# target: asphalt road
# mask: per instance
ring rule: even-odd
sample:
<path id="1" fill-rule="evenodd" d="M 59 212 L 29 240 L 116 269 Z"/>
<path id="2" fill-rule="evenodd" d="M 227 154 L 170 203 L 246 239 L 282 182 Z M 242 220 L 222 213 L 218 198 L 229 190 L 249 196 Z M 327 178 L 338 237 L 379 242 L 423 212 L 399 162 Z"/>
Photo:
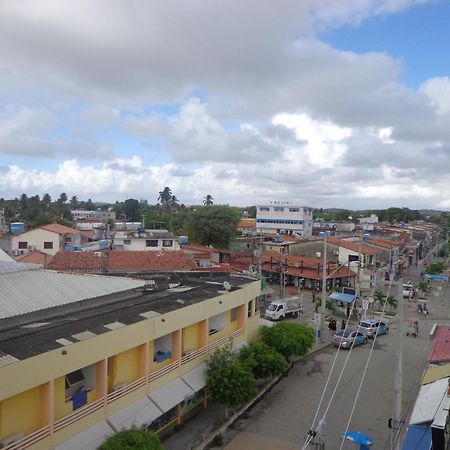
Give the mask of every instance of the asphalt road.
<path id="1" fill-rule="evenodd" d="M 397 352 L 400 326 L 397 319 L 390 319 L 390 333 L 379 337 L 375 343 L 371 354 L 372 339 L 366 346 L 355 347 L 352 351 L 340 350 L 318 415 L 322 416 L 329 402 L 330 406 L 326 416 L 325 449 L 339 449 L 341 445 L 341 435 L 345 431 L 363 372 L 370 353 L 371 357 L 349 428 L 369 434 L 375 442 L 373 449 L 390 448 L 390 430 L 386 423 L 393 414 L 394 394 L 394 378 L 398 359 Z M 295 363 L 288 376 L 280 381 L 257 405 L 224 436 L 225 448 L 229 450 L 246 449 L 297 449 L 301 448 L 314 417 L 337 351 L 335 347 L 330 346 Z M 433 291 L 429 296 L 428 303 L 431 315 L 419 317 L 419 337 L 406 337 L 406 320 L 403 324 L 404 352 L 402 406 L 407 423 L 419 388 L 423 371 L 426 366 L 426 357 L 430 344 L 428 333 L 435 322 L 449 324 L 449 288 L 434 286 Z M 404 319 L 416 315 L 416 303 L 404 301 Z M 420 267 L 405 274 L 410 280 L 417 281 L 416 271 L 420 273 Z M 355 448 L 353 443 L 345 442 L 342 448 L 346 449 Z M 337 380 L 345 363 L 346 365 L 341 380 Z M 332 399 L 332 391 L 337 388 Z"/>

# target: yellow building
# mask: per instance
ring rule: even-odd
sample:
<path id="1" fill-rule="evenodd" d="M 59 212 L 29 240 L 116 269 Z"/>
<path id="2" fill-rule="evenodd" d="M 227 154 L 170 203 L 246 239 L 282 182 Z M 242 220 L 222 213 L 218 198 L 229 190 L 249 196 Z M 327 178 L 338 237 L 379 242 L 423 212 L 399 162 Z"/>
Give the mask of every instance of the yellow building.
<path id="1" fill-rule="evenodd" d="M 260 292 L 260 282 L 248 277 L 208 273 L 187 273 L 168 279 L 167 275 L 155 276 L 151 281 L 89 275 L 74 275 L 32 270 L 8 271 L 0 273 L 0 424 L 0 445 L 10 450 L 31 449 L 95 449 L 108 436 L 133 424 L 160 431 L 179 423 L 185 414 L 198 405 L 206 405 L 204 370 L 205 361 L 214 349 L 227 343 L 239 346 L 257 337 L 260 315 L 256 309 L 256 298 Z"/>

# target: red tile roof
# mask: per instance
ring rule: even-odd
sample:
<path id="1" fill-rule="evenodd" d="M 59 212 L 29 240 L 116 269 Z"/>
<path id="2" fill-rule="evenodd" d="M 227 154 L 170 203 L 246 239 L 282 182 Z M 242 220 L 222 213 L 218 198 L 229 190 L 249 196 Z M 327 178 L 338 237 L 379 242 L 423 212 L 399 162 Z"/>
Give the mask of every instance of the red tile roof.
<path id="1" fill-rule="evenodd" d="M 53 257 L 54 256 L 38 251 L 31 251 L 33 252 L 26 253 L 26 254 L 15 257 L 15 260 L 19 262 L 26 263 L 31 263 L 40 264 L 44 265 L 49 264 Z"/>
<path id="2" fill-rule="evenodd" d="M 214 253 L 218 253 L 221 251 L 218 249 L 214 249 L 216 248 L 201 245 L 197 244 L 183 244 L 182 246 L 182 250 L 195 251 L 196 253 L 201 252 Z"/>
<path id="3" fill-rule="evenodd" d="M 87 272 L 100 272 L 104 263 L 102 257 L 92 252 L 76 252 L 60 251 L 55 255 L 50 263 L 49 262 L 48 268 L 52 270 L 64 271 Z"/>
<path id="4" fill-rule="evenodd" d="M 38 227 L 38 228 L 57 233 L 62 235 L 67 234 L 78 234 L 81 232 L 80 231 L 57 223 L 53 223 L 51 224 L 45 225 Z"/>
<path id="5" fill-rule="evenodd" d="M 382 252 L 381 250 L 377 250 L 359 241 L 357 242 L 352 242 L 348 241 L 338 238 L 332 237 L 328 237 L 327 242 L 353 251 L 359 253 L 359 252 L 364 255 L 372 255 L 381 254 Z"/>
<path id="6" fill-rule="evenodd" d="M 179 270 L 197 270 L 198 266 L 190 256 L 180 251 L 169 251 L 165 252 L 153 251 L 112 251 L 109 253 L 108 268 L 110 271 L 123 270 L 141 270 L 156 271 Z"/>
<path id="7" fill-rule="evenodd" d="M 427 359 L 428 363 L 442 363 L 450 361 L 450 328 L 446 327 L 439 327 L 436 331 L 432 343 Z"/>

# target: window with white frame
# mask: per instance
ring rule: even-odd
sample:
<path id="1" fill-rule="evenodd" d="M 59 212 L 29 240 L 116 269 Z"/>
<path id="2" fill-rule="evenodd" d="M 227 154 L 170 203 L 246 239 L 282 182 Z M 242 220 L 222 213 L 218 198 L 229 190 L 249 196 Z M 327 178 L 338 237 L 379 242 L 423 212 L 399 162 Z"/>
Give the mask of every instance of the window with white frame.
<path id="1" fill-rule="evenodd" d="M 172 357 L 172 336 L 173 335 L 169 334 L 154 340 L 154 362 L 161 362 Z"/>

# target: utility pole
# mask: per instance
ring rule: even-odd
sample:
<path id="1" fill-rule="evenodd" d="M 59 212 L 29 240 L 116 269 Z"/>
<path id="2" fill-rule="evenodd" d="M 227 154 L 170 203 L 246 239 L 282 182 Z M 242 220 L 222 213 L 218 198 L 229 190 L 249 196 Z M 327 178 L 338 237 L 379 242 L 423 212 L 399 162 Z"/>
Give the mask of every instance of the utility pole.
<path id="1" fill-rule="evenodd" d="M 141 215 L 142 219 L 142 226 L 145 230 L 145 215 Z"/>
<path id="2" fill-rule="evenodd" d="M 391 450 L 400 450 L 400 442 L 399 435 L 403 421 L 402 416 L 402 394 L 403 362 L 403 303 L 402 292 L 403 280 L 401 277 L 398 281 L 398 286 L 397 297 L 399 300 L 399 322 L 398 333 L 397 358 L 397 367 L 394 380 L 394 399 L 392 427 L 391 442 Z M 392 281 L 392 273 L 391 275 L 391 283 Z"/>
<path id="3" fill-rule="evenodd" d="M 323 232 L 324 244 L 323 266 L 322 271 L 322 285 L 321 302 L 320 319 L 319 340 L 324 343 L 325 317 L 326 295 L 327 273 L 327 236 L 326 232 Z"/>

